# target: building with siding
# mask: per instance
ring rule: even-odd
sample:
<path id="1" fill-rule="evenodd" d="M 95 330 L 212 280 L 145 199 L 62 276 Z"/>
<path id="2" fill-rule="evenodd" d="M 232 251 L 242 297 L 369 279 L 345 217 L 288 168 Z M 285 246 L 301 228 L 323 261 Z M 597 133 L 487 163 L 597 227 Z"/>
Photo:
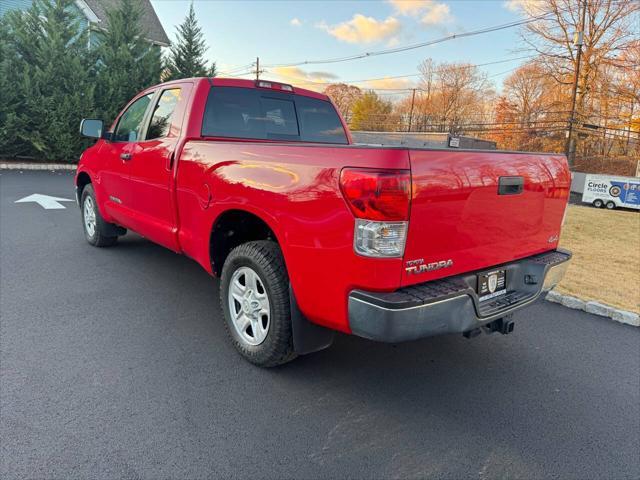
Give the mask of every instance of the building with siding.
<path id="1" fill-rule="evenodd" d="M 107 10 L 117 8 L 119 0 L 75 0 L 75 6 L 78 10 L 79 16 L 82 22 L 82 27 L 89 27 L 90 31 L 89 40 L 89 48 L 97 43 L 97 37 L 96 32 L 100 30 L 108 30 L 108 23 Z M 147 40 L 153 45 L 158 47 L 166 47 L 171 44 L 160 22 L 154 9 L 149 0 L 139 0 L 143 11 L 143 28 L 147 34 Z M 31 7 L 33 0 L 0 0 L 0 17 L 13 10 L 26 10 Z"/>

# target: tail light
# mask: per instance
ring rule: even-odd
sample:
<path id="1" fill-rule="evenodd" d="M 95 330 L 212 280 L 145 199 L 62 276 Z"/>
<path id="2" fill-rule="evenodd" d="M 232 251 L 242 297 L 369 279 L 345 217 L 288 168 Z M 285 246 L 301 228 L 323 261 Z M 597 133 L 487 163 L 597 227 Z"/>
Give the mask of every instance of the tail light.
<path id="1" fill-rule="evenodd" d="M 373 257 L 403 257 L 408 226 L 410 199 L 410 173 L 406 170 L 381 170 L 346 168 L 341 171 L 340 182 L 341 191 L 349 207 L 356 218 L 354 237 L 354 250 L 361 255 Z"/>

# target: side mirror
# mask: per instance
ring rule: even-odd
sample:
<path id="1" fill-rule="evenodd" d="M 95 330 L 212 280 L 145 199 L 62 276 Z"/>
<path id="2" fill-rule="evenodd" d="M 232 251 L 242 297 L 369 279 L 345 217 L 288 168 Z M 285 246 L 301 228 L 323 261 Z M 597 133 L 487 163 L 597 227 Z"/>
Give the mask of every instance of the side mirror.
<path id="1" fill-rule="evenodd" d="M 82 119 L 80 127 L 80 132 L 83 136 L 93 138 L 102 138 L 103 126 L 102 120 L 94 119 Z"/>

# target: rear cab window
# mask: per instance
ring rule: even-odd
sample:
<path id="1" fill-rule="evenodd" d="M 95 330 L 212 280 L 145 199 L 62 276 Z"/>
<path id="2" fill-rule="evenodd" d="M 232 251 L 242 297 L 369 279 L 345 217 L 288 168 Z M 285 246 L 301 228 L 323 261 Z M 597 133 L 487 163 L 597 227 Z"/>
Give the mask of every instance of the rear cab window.
<path id="1" fill-rule="evenodd" d="M 202 128 L 202 136 L 270 140 L 296 141 L 335 144 L 348 144 L 347 136 L 337 113 L 330 102 L 300 95 L 267 90 L 238 87 L 223 87 L 213 86 L 210 91 L 204 113 Z"/>

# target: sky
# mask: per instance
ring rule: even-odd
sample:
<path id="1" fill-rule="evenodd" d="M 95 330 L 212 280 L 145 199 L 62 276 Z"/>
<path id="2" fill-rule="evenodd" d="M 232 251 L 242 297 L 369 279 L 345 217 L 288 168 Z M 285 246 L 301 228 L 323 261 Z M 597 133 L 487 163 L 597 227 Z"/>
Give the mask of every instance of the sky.
<path id="1" fill-rule="evenodd" d="M 464 62 L 479 64 L 508 60 L 507 62 L 479 67 L 488 74 L 498 90 L 505 76 L 525 61 L 518 27 L 450 41 L 403 52 L 336 63 L 281 67 L 275 65 L 348 56 L 424 42 L 449 35 L 517 21 L 523 18 L 517 7 L 518 2 L 532 0 L 403 0 L 353 1 L 331 0 L 257 0 L 249 1 L 195 0 L 194 5 L 197 18 L 204 32 L 209 49 L 207 54 L 208 60 L 215 60 L 220 76 L 237 76 L 255 67 L 250 66 L 258 56 L 264 69 L 261 78 L 287 82 L 302 87 L 322 90 L 326 83 L 378 79 L 354 83 L 363 88 L 374 88 L 383 94 L 394 95 L 393 89 L 414 87 L 418 77 L 391 79 L 385 77 L 418 74 L 417 67 L 424 58 L 432 57 L 436 62 Z M 151 0 L 170 39 L 175 39 L 176 26 L 182 22 L 190 4 L 190 0 Z M 249 74 L 240 78 L 255 78 Z"/>

